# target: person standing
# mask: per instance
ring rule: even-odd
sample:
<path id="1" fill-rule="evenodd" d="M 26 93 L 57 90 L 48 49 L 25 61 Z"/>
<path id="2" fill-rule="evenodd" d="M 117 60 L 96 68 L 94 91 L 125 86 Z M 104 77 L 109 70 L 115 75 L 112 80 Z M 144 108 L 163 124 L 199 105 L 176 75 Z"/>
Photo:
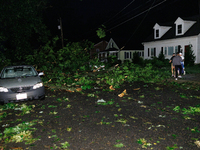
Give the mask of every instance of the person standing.
<path id="1" fill-rule="evenodd" d="M 175 77 L 175 67 L 173 66 L 173 62 L 172 61 L 175 56 L 175 53 L 173 53 L 172 57 L 170 59 L 169 63 L 171 63 L 171 69 L 172 77 Z"/>
<path id="2" fill-rule="evenodd" d="M 180 69 L 180 74 L 179 78 L 182 78 L 181 73 L 182 75 L 182 69 L 181 62 L 183 61 L 179 54 L 179 53 L 178 51 L 175 57 L 174 57 L 172 61 L 173 65 L 174 67 L 175 65 L 175 71 L 176 73 L 175 80 L 177 80 L 178 74 L 178 69 Z"/>
<path id="3" fill-rule="evenodd" d="M 185 73 L 184 61 L 184 57 L 181 52 L 180 54 L 179 52 L 179 54 L 183 61 L 181 62 L 182 70 L 183 68 L 182 72 L 185 76 L 186 71 Z"/>

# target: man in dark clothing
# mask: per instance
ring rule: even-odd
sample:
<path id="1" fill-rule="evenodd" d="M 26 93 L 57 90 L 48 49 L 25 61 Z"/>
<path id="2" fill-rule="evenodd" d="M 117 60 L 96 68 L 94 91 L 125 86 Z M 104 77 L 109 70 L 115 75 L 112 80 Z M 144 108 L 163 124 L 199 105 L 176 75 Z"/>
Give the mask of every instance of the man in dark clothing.
<path id="1" fill-rule="evenodd" d="M 180 58 L 179 53 L 177 53 L 175 57 L 174 57 L 172 61 L 173 65 L 174 66 L 175 66 L 176 77 L 175 80 L 177 80 L 178 74 L 178 69 L 180 69 L 180 75 L 182 73 L 182 69 L 181 62 L 183 61 L 181 57 Z M 183 78 L 181 76 L 178 77 Z"/>
<path id="2" fill-rule="evenodd" d="M 170 59 L 169 63 L 171 63 L 171 67 L 172 77 L 175 77 L 175 69 L 173 65 L 172 61 L 175 56 L 175 53 L 173 53 L 172 57 Z"/>

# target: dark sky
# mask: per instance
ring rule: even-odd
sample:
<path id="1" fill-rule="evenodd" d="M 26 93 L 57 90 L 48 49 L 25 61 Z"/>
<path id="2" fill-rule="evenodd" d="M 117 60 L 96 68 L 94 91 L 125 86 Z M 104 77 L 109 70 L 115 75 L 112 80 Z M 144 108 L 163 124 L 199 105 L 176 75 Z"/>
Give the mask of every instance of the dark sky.
<path id="1" fill-rule="evenodd" d="M 200 14 L 199 13 L 199 9 L 198 0 L 81 0 L 51 0 L 49 4 L 50 7 L 46 10 L 45 15 L 47 25 L 51 31 L 53 36 L 56 35 L 60 36 L 60 32 L 57 27 L 59 23 L 58 20 L 60 16 L 62 18 L 64 38 L 70 41 L 79 41 L 84 39 L 88 39 L 95 43 L 99 42 L 103 39 L 99 39 L 96 34 L 96 31 L 102 24 L 106 26 L 106 36 L 105 40 L 109 41 L 108 40 L 112 37 L 119 47 L 125 46 L 125 49 L 143 49 L 141 42 L 153 31 L 153 27 L 155 23 L 161 23 L 175 21 L 179 17 L 186 17 Z"/>

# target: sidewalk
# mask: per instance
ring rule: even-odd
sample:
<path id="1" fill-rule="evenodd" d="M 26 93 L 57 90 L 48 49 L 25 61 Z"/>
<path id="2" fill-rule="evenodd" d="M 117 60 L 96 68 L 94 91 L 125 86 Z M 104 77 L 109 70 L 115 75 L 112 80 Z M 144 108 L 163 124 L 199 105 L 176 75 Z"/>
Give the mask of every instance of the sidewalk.
<path id="1" fill-rule="evenodd" d="M 178 80 L 174 80 L 176 79 L 173 77 L 172 77 L 166 80 L 172 82 L 173 81 L 181 83 L 184 82 L 189 82 L 197 84 L 200 84 L 200 74 L 185 74 L 187 75 L 183 75 L 181 79 L 179 77 Z"/>

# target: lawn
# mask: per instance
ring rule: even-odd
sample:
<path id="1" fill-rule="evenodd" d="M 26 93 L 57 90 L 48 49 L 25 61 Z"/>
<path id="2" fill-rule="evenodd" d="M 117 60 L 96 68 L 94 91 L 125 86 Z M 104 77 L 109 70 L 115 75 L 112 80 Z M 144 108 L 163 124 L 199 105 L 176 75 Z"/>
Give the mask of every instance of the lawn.
<path id="1" fill-rule="evenodd" d="M 200 137 L 200 96 L 199 94 L 200 86 L 189 83 L 165 82 L 165 80 L 160 81 L 160 83 L 151 81 L 145 82 L 147 78 L 143 81 L 135 80 L 128 78 L 131 75 L 121 77 L 119 83 L 117 79 L 109 80 L 106 76 L 104 71 L 104 77 L 95 75 L 95 79 L 102 78 L 89 83 L 89 76 L 78 76 L 77 83 L 83 80 L 88 84 L 77 84 L 72 87 L 65 85 L 66 89 L 64 87 L 57 89 L 51 86 L 46 88 L 46 100 L 42 101 L 38 100 L 7 104 L 0 107 L 0 149 L 14 149 L 47 150 L 51 149 L 80 150 L 97 150 L 106 149 L 113 150 L 117 149 L 128 150 L 153 149 L 158 150 L 171 150 L 175 149 L 192 150 L 198 149 Z M 121 74 L 119 69 L 118 73 L 114 72 L 109 77 Z M 157 80 L 156 75 L 152 77 Z M 81 90 L 71 90 L 76 88 Z M 124 72 L 127 73 L 126 68 Z"/>

